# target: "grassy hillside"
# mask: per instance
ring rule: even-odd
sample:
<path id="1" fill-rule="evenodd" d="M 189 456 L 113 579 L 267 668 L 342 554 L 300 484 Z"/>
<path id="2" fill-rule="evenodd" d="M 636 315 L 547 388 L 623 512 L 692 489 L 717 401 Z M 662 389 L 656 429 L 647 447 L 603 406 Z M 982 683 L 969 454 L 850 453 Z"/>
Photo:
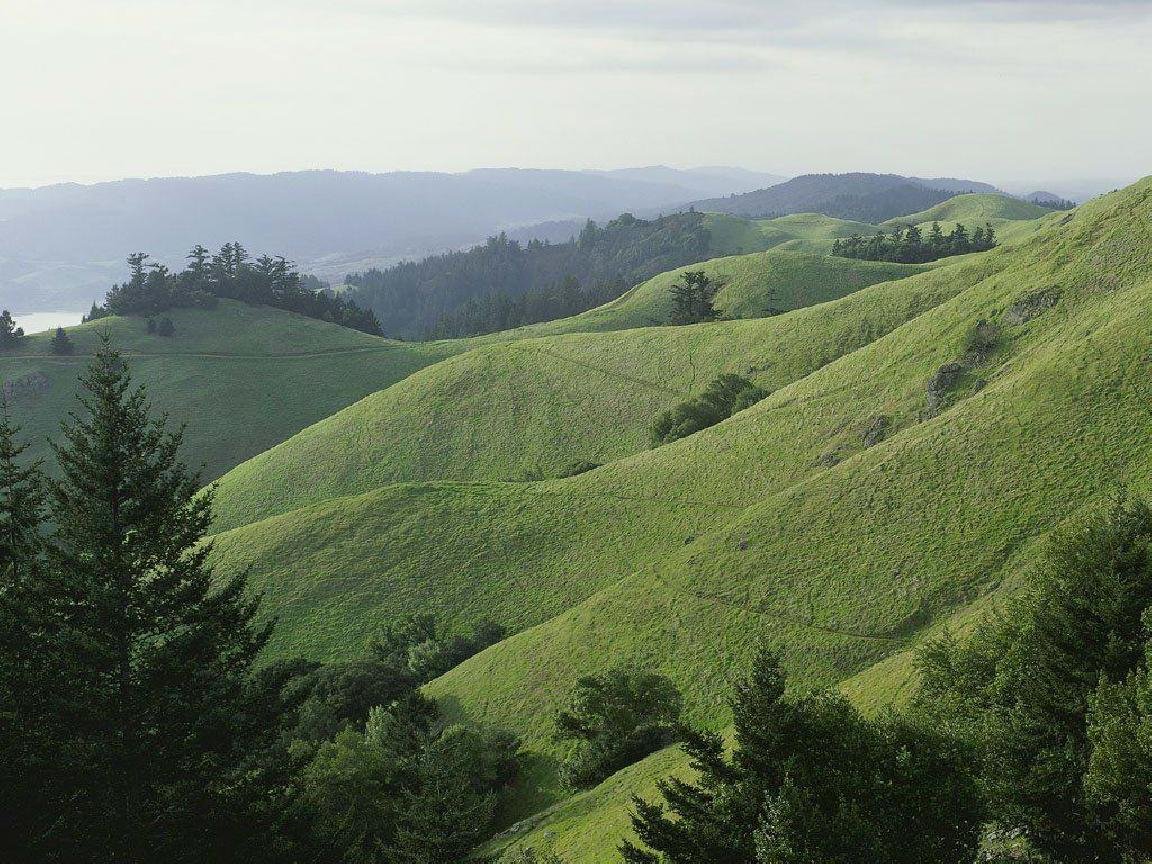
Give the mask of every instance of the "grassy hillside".
<path id="1" fill-rule="evenodd" d="M 993 220 L 1032 220 L 1051 215 L 1052 211 L 1026 201 L 996 193 L 974 193 L 955 196 L 929 209 L 897 218 L 884 223 L 884 227 L 891 227 L 895 225 L 922 224 L 938 221 L 942 223 L 953 223 L 960 222 L 980 224 Z"/>
<path id="2" fill-rule="evenodd" d="M 355 498 L 311 505 L 222 535 L 218 555 L 228 564 L 263 559 L 256 572 L 284 618 L 280 646 L 334 654 L 352 654 L 372 625 L 395 610 L 431 605 L 456 623 L 493 613 L 521 631 L 462 665 L 429 687 L 452 711 L 517 730 L 538 757 L 523 813 L 556 798 L 548 717 L 577 675 L 621 663 L 665 672 L 684 688 L 691 718 L 718 729 L 729 722 L 721 698 L 760 638 L 779 640 L 800 686 L 857 679 L 858 694 L 879 702 L 895 696 L 907 675 L 906 653 L 932 628 L 985 601 L 1025 564 L 1033 543 L 1080 503 L 1105 496 L 1116 481 L 1145 482 L 1152 462 L 1152 443 L 1146 434 L 1147 360 L 1152 348 L 1152 180 L 1088 206 L 1027 242 L 859 292 L 850 298 L 771 321 L 701 325 L 699 333 L 793 321 L 801 344 L 816 338 L 815 322 L 830 310 L 933 290 L 944 296 L 887 333 L 779 387 L 769 399 L 709 430 L 656 450 L 644 450 L 569 480 L 522 484 L 386 485 Z M 991 356 L 956 375 L 946 387 L 931 384 L 942 365 L 964 358 L 966 333 L 981 319 L 1000 322 L 1002 335 Z M 662 386 L 682 375 L 663 358 L 639 379 Z M 644 371 L 628 347 L 634 331 L 615 334 L 624 369 Z M 530 350 L 515 356 L 536 374 L 544 368 Z M 541 430 L 525 422 L 521 442 L 531 441 Z M 528 390 L 527 405 L 546 398 Z M 930 388 L 940 405 L 928 411 Z"/>
<path id="3" fill-rule="evenodd" d="M 189 463 L 203 466 L 206 479 L 211 479 L 314 422 L 450 353 L 450 347 L 397 343 L 280 310 L 225 301 L 215 310 L 172 310 L 177 335 L 167 338 L 147 333 L 144 319 L 110 318 L 68 329 L 77 351 L 69 357 L 53 356 L 49 350 L 50 333 L 30 335 L 15 349 L 0 354 L 0 377 L 6 385 L 11 410 L 34 457 L 51 457 L 45 440 L 56 435 L 60 419 L 75 407 L 76 380 L 97 345 L 99 332 L 108 331 L 117 347 L 131 356 L 136 380 L 147 385 L 153 405 L 177 423 L 189 423 L 184 454 Z"/>
<path id="4" fill-rule="evenodd" d="M 773 219 L 748 220 L 721 213 L 710 213 L 705 216 L 704 226 L 710 231 L 710 245 L 712 253 L 717 256 L 735 255 L 763 251 L 788 244 L 789 248 L 799 246 L 805 251 L 826 253 L 835 239 L 854 235 L 875 233 L 876 226 L 866 223 L 840 219 L 817 213 L 800 213 Z"/>
<path id="5" fill-rule="evenodd" d="M 891 220 L 880 227 L 890 229 L 906 225 L 917 225 L 926 231 L 933 222 L 939 222 L 943 231 L 948 234 L 959 222 L 970 228 L 990 224 L 995 228 L 1001 245 L 1014 245 L 1026 240 L 1046 227 L 1060 224 L 1071 217 L 1068 212 L 1055 212 L 1037 205 L 1001 194 L 980 193 L 959 195 L 928 210 Z"/>
<path id="6" fill-rule="evenodd" d="M 743 373 L 770 390 L 786 385 L 897 327 L 955 292 L 951 279 L 928 277 L 909 284 L 888 281 L 834 303 L 824 303 L 775 318 L 544 337 L 482 346 L 429 368 L 340 412 L 235 469 L 222 480 L 218 501 L 218 525 L 228 528 L 330 497 L 359 493 L 390 482 L 449 479 L 454 481 L 507 480 L 536 475 L 553 476 L 577 459 L 606 463 L 647 448 L 649 426 L 659 412 L 691 395 L 721 372 Z M 923 271 L 917 267 L 770 253 L 710 262 L 708 268 L 728 279 L 721 301 L 748 310 L 766 302 L 765 284 L 788 289 L 781 301 L 793 304 L 856 290 L 866 280 Z M 673 273 L 639 288 L 631 303 L 651 309 L 662 303 Z"/>
<path id="7" fill-rule="evenodd" d="M 760 253 L 722 257 L 663 273 L 634 287 L 617 299 L 600 307 L 569 318 L 532 325 L 468 340 L 473 345 L 571 333 L 604 332 L 653 326 L 665 323 L 672 314 L 668 288 L 688 270 L 703 270 L 724 286 L 716 297 L 716 307 L 729 317 L 761 317 L 769 307 L 791 310 L 839 298 L 870 285 L 921 272 L 922 266 L 858 261 L 825 255 L 770 250 Z"/>

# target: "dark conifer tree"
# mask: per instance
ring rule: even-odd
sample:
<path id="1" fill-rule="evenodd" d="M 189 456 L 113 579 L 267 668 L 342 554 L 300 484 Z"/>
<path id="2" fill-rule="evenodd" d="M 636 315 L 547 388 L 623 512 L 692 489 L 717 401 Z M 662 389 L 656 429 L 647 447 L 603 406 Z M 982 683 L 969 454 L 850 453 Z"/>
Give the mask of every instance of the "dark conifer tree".
<path id="1" fill-rule="evenodd" d="M 700 323 L 717 320 L 721 313 L 715 308 L 714 301 L 720 286 L 715 283 L 704 271 L 690 271 L 683 274 L 682 281 L 678 281 L 671 286 L 672 308 L 671 322 L 674 326 Z"/>
<path id="2" fill-rule="evenodd" d="M 68 633 L 62 626 L 61 606 L 66 600 L 44 565 L 42 526 L 44 507 L 43 481 L 38 464 L 22 465 L 19 460 L 26 446 L 18 443 L 5 406 L 0 414 L 0 803 L 0 860 L 15 862 L 44 861 L 46 849 L 41 841 L 56 823 L 59 801 L 66 796 L 70 751 L 65 741 L 64 707 L 76 692 L 78 681 L 68 660 L 70 656 Z"/>
<path id="3" fill-rule="evenodd" d="M 53 354 L 60 355 L 71 355 L 74 351 L 74 345 L 64 328 L 58 327 L 50 343 L 50 347 Z"/>
<path id="4" fill-rule="evenodd" d="M 64 443 L 56 447 L 62 477 L 50 489 L 50 511 L 56 530 L 50 564 L 65 582 L 69 601 L 67 627 L 79 636 L 84 679 L 76 714 L 67 718 L 70 737 L 64 742 L 81 775 L 57 817 L 56 855 L 62 859 L 128 862 L 227 860 L 234 820 L 222 797 L 230 775 L 246 677 L 269 632 L 254 623 L 255 603 L 247 597 L 244 577 L 235 577 L 214 588 L 203 539 L 211 518 L 211 494 L 197 494 L 201 483 L 178 461 L 181 433 L 170 434 L 150 413 L 143 388 L 135 387 L 123 360 L 105 341 L 83 380 L 82 407 L 63 428 Z"/>
<path id="5" fill-rule="evenodd" d="M 5 309 L 0 314 L 0 349 L 12 347 L 16 345 L 24 335 L 23 329 L 16 325 L 12 315 L 9 310 Z"/>

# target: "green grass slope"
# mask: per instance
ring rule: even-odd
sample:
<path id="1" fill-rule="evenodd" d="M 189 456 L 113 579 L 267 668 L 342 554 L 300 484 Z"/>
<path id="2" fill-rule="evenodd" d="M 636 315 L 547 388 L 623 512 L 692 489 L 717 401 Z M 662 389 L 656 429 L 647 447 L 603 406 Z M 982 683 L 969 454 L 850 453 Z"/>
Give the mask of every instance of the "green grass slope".
<path id="1" fill-rule="evenodd" d="M 717 426 L 674 444 L 629 455 L 577 478 L 528 484 L 392 484 L 348 498 L 312 504 L 221 535 L 216 554 L 226 568 L 259 561 L 256 577 L 283 618 L 278 650 L 305 650 L 327 656 L 354 654 L 373 625 L 397 611 L 430 608 L 457 624 L 491 613 L 519 631 L 429 685 L 451 712 L 517 730 L 536 759 L 521 814 L 559 800 L 548 719 L 580 674 L 621 664 L 664 672 L 682 685 L 691 719 L 717 729 L 729 723 L 723 700 L 759 640 L 778 640 L 799 686 L 846 683 L 874 705 L 897 697 L 907 680 L 907 653 L 932 630 L 987 603 L 1023 573 L 1036 542 L 1076 508 L 1107 496 L 1118 481 L 1146 489 L 1152 473 L 1152 440 L 1147 433 L 1152 349 L 1152 179 L 1055 219 L 1033 238 L 892 283 L 908 293 L 938 285 L 945 297 L 893 329 L 784 384 L 763 402 Z M 617 840 L 624 797 L 600 793 L 563 802 L 516 840 L 533 844 L 554 824 L 587 825 L 573 860 L 604 861 Z M 992 356 L 955 377 L 937 413 L 926 411 L 929 384 L 941 366 L 964 357 L 965 334 L 980 319 L 1002 324 L 1002 340 Z M 882 294 L 878 285 L 810 313 Z M 868 439 L 880 416 L 887 420 L 883 441 Z M 1055 289 L 1060 301 L 1050 308 L 1034 299 Z M 540 430 L 525 426 L 525 442 Z"/>
<path id="2" fill-rule="evenodd" d="M 772 250 L 766 252 L 717 258 L 661 274 L 634 287 L 615 300 L 594 309 L 566 319 L 540 323 L 469 340 L 472 345 L 570 333 L 605 332 L 661 325 L 669 321 L 671 310 L 668 288 L 687 271 L 704 271 L 723 285 L 716 299 L 716 307 L 729 317 L 760 317 L 770 308 L 792 310 L 839 298 L 873 284 L 900 278 L 922 271 L 923 266 L 862 261 L 794 251 Z"/>
<path id="3" fill-rule="evenodd" d="M 958 195 L 927 210 L 894 219 L 884 223 L 883 227 L 892 227 L 898 225 L 917 225 L 938 221 L 942 223 L 954 223 L 959 222 L 979 224 L 993 220 L 1007 220 L 1018 221 L 1039 219 L 1051 215 L 1053 211 L 1032 203 L 998 193 L 971 193 Z"/>
<path id="4" fill-rule="evenodd" d="M 223 300 L 216 310 L 172 310 L 177 335 L 167 338 L 147 333 L 143 318 L 109 318 L 68 329 L 77 353 L 64 358 L 50 354 L 50 333 L 30 335 L 16 348 L 0 354 L 0 378 L 5 382 L 14 419 L 23 427 L 23 438 L 30 443 L 29 456 L 51 459 L 46 439 L 57 436 L 59 421 L 76 407 L 77 375 L 83 371 L 98 343 L 98 334 L 107 330 L 117 348 L 130 356 L 136 381 L 146 385 L 156 410 L 168 413 L 174 423 L 188 423 L 184 456 L 191 465 L 203 466 L 205 479 L 211 479 L 316 421 L 450 353 L 450 345 L 406 345 L 283 311 Z"/>
<path id="5" fill-rule="evenodd" d="M 830 217 L 817 213 L 793 214 L 774 219 L 747 220 L 725 214 L 710 213 L 705 216 L 705 225 L 711 233 L 710 247 L 713 255 L 724 256 L 750 253 L 783 246 L 802 244 L 811 252 L 828 252 L 833 240 L 859 234 L 870 234 L 877 230 L 875 225 Z"/>
<path id="6" fill-rule="evenodd" d="M 1001 244 L 1016 244 L 1028 238 L 1047 226 L 1057 224 L 1070 216 L 1065 212 L 1055 212 L 1031 203 L 997 193 L 975 193 L 956 196 L 930 209 L 886 222 L 881 227 L 888 230 L 907 225 L 917 225 L 926 231 L 933 222 L 939 222 L 943 231 L 948 232 L 961 222 L 970 228 L 991 224 L 996 230 Z"/>
<path id="7" fill-rule="evenodd" d="M 955 293 L 954 281 L 927 273 L 915 280 L 881 283 L 844 298 L 772 318 L 546 337 L 484 346 L 425 369 L 323 421 L 236 468 L 222 479 L 217 504 L 218 526 L 230 528 L 328 498 L 360 493 L 390 482 L 508 480 L 534 475 L 554 476 L 577 459 L 604 464 L 647 448 L 649 425 L 659 412 L 691 395 L 722 371 L 748 375 L 764 388 L 777 389 L 888 332 Z M 732 304 L 752 303 L 764 273 L 779 267 L 772 278 L 791 286 L 793 300 L 819 293 L 822 284 L 834 293 L 851 288 L 864 269 L 874 276 L 923 271 L 896 264 L 876 268 L 840 267 L 844 259 L 773 256 L 768 267 L 759 255 L 721 261 L 733 277 L 725 290 Z"/>
<path id="8" fill-rule="evenodd" d="M 779 638 L 802 678 L 819 683 L 842 680 L 910 647 L 930 627 L 995 591 L 1030 543 L 1064 518 L 1070 503 L 1097 499 L 1119 481 L 1146 483 L 1152 462 L 1152 443 L 1146 433 L 1152 294 L 1152 182 L 1100 203 L 1062 232 L 1017 254 L 1001 253 L 1002 270 L 880 340 L 820 370 L 722 425 L 660 450 L 628 459 L 571 483 L 621 485 L 641 496 L 658 487 L 667 503 L 690 483 L 694 499 L 748 505 L 735 520 L 718 509 L 713 530 L 544 625 L 531 629 L 478 656 L 432 686 L 465 713 L 512 725 L 546 751 L 547 715 L 576 674 L 622 662 L 665 671 L 683 684 L 694 717 L 717 727 L 727 719 L 716 704 L 723 669 L 738 664 L 758 636 Z M 988 383 L 977 390 L 971 381 L 956 394 L 960 401 L 937 418 L 920 421 L 925 383 L 938 365 L 956 357 L 965 327 L 978 318 L 995 317 L 1029 291 L 1055 283 L 1067 293 L 1057 308 L 1008 331 L 1002 352 L 980 371 Z M 895 430 L 883 444 L 867 449 L 856 443 L 860 419 L 879 409 L 889 411 Z M 826 469 L 815 458 L 842 444 L 842 462 Z M 527 664 L 550 671 L 521 687 Z M 1099 254 L 1108 254 L 1108 272 L 1098 270 Z M 750 471 L 754 453 L 762 470 Z"/>

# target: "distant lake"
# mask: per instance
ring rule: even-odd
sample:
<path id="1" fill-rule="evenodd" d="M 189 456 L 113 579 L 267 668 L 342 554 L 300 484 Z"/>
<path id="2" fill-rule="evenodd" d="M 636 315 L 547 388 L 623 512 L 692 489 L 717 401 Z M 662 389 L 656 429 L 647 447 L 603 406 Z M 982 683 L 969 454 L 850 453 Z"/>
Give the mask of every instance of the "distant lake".
<path id="1" fill-rule="evenodd" d="M 22 327 L 27 334 L 53 330 L 58 327 L 69 327 L 80 323 L 85 312 L 75 311 L 48 311 L 13 315 L 17 326 Z"/>

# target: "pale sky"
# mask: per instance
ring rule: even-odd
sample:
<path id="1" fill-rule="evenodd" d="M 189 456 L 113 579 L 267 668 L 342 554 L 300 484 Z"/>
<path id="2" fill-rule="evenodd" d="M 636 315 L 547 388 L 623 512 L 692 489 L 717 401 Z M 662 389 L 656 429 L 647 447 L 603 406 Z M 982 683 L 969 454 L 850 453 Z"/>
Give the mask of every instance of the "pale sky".
<path id="1" fill-rule="evenodd" d="M 787 174 L 854 170 L 959 175 L 995 182 L 1055 178 L 1133 178 L 1152 172 L 1152 4 L 1146 0 L 801 0 L 196 0 L 0 0 L 0 187 L 145 176 L 330 168 L 366 170 L 462 170 L 479 166 L 584 167 L 735 165 Z"/>

